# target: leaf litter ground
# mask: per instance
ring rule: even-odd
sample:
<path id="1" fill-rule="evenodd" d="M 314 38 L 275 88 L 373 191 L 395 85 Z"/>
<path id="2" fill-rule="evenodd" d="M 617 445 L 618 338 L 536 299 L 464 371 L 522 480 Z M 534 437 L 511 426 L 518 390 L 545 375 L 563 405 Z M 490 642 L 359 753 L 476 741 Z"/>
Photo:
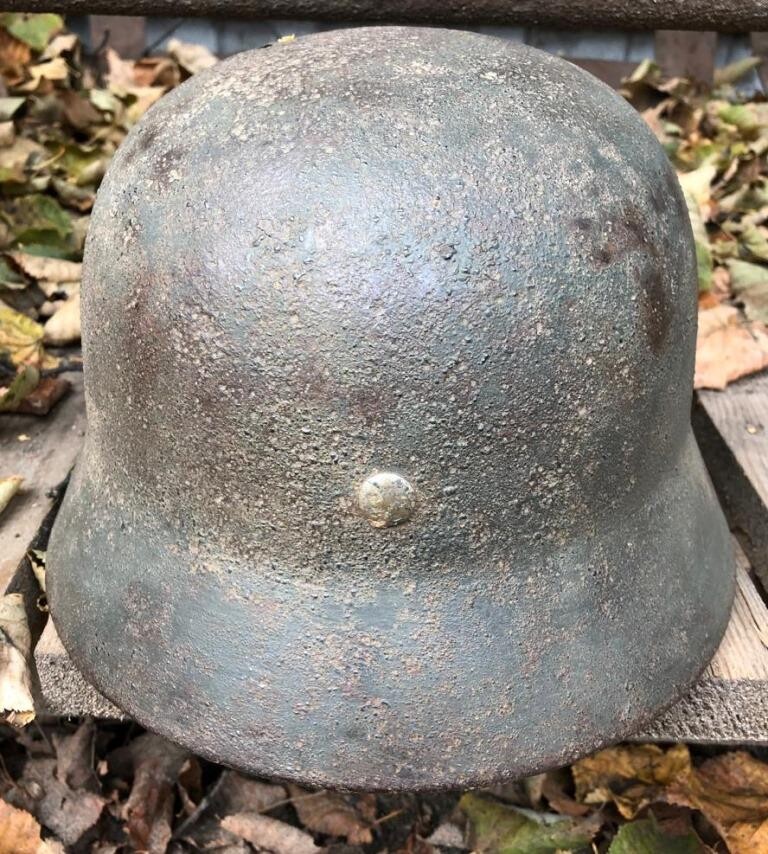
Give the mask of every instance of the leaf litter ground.
<path id="1" fill-rule="evenodd" d="M 299 853 L 306 852 L 429 854 L 471 851 L 506 854 L 605 852 L 611 854 L 768 853 L 768 764 L 753 751 L 691 751 L 686 746 L 623 745 L 605 750 L 568 767 L 487 791 L 433 795 L 341 794 L 246 777 L 207 762 L 132 724 L 39 718 L 24 729 L 0 727 L 0 854 L 45 852 L 194 851 Z M 108 48 L 89 58 L 58 15 L 0 14 L 0 411 L 47 411 L 66 390 L 55 386 L 57 373 L 78 363 L 73 351 L 57 349 L 78 343 L 82 249 L 95 194 L 110 159 L 132 125 L 167 91 L 217 59 L 202 47 L 171 41 L 168 54 L 127 61 Z M 655 65 L 644 62 L 624 84 L 623 94 L 642 114 L 664 146 L 680 177 L 696 241 L 700 297 L 696 386 L 716 388 L 768 365 L 768 102 L 740 97 L 734 84 L 756 64 L 749 59 L 719 71 L 714 91 L 703 91 L 684 79 L 664 79 Z M 0 512 L 20 487 L 20 478 L 0 472 Z"/>

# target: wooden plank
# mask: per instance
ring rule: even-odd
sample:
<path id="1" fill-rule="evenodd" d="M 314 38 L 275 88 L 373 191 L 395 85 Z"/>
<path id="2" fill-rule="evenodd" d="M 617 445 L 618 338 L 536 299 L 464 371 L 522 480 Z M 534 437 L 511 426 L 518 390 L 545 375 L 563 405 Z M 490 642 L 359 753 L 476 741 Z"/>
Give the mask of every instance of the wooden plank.
<path id="1" fill-rule="evenodd" d="M 137 58 L 141 56 L 146 46 L 146 21 L 144 16 L 114 15 L 89 15 L 89 23 L 91 50 L 96 52 L 110 46 L 123 58 Z"/>
<path id="2" fill-rule="evenodd" d="M 750 36 L 750 42 L 753 54 L 763 60 L 757 71 L 764 90 L 768 93 L 768 32 L 753 32 Z"/>
<path id="3" fill-rule="evenodd" d="M 602 27 L 651 31 L 658 29 L 687 29 L 743 33 L 768 29 L 768 4 L 762 0 L 631 0 L 465 0 L 296 0 L 137 0 L 7 0 L 3 8 L 15 11 L 62 12 L 68 14 L 135 14 L 165 16 L 221 16 L 226 18 L 327 20 L 388 22 L 506 24 L 574 28 Z"/>
<path id="4" fill-rule="evenodd" d="M 84 395 L 82 373 L 73 372 L 62 375 L 72 383 L 72 390 L 46 417 L 0 414 L 0 476 L 21 475 L 25 480 L 20 491 L 0 517 L 0 590 L 6 589 L 43 521 L 53 506 L 56 498 L 56 489 L 66 478 L 81 446 L 85 433 Z"/>
<path id="5" fill-rule="evenodd" d="M 733 384 L 723 392 L 704 390 L 698 392 L 693 411 L 693 424 L 697 439 L 714 485 L 730 526 L 740 541 L 755 572 L 762 582 L 764 589 L 768 590 L 768 373 L 762 373 Z"/>
<path id="6" fill-rule="evenodd" d="M 606 60 L 564 57 L 569 61 L 587 71 L 608 85 L 615 89 L 619 88 L 623 79 L 629 77 L 637 67 L 637 63 L 617 60 Z"/>
<path id="7" fill-rule="evenodd" d="M 717 32 L 689 32 L 678 30 L 660 30 L 655 33 L 655 58 L 665 75 L 671 77 L 686 77 L 709 86 L 713 82 L 715 63 L 715 55 L 717 47 Z"/>

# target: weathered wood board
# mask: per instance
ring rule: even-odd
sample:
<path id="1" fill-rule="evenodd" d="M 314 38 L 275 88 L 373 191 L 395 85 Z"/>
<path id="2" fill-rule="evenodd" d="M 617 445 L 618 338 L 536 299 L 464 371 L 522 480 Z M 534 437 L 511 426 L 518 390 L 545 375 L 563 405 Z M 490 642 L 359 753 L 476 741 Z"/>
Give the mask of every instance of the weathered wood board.
<path id="1" fill-rule="evenodd" d="M 699 391 L 693 413 L 693 423 L 699 445 L 731 528 L 739 539 L 751 564 L 766 590 L 768 590 L 768 372 L 731 384 L 725 392 Z"/>
<path id="2" fill-rule="evenodd" d="M 0 590 L 6 589 L 47 514 L 54 505 L 56 489 L 67 477 L 82 444 L 85 433 L 85 417 L 82 373 L 73 372 L 62 375 L 72 383 L 72 390 L 47 416 L 17 415 L 0 415 L 0 476 L 19 475 L 25 477 L 22 487 L 0 518 Z"/>

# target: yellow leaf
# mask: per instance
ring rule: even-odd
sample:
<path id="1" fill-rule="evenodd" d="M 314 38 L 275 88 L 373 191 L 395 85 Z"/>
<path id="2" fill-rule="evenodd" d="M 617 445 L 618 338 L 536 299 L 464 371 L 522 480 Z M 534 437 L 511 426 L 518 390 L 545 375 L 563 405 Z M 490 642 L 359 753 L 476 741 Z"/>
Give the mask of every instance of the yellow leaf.
<path id="1" fill-rule="evenodd" d="M 572 770 L 578 799 L 582 799 L 591 791 L 599 787 L 611 787 L 611 784 L 621 780 L 636 780 L 649 785 L 665 785 L 690 770 L 690 756 L 685 745 L 678 745 L 666 751 L 654 744 L 638 744 L 614 747 L 604 750 L 575 763 Z"/>
<path id="2" fill-rule="evenodd" d="M 13 363 L 17 365 L 27 364 L 39 366 L 43 361 L 43 327 L 28 317 L 5 306 L 0 306 L 0 351 L 7 351 Z"/>
<path id="3" fill-rule="evenodd" d="M 16 475 L 0 478 L 0 514 L 18 491 L 25 478 Z"/>

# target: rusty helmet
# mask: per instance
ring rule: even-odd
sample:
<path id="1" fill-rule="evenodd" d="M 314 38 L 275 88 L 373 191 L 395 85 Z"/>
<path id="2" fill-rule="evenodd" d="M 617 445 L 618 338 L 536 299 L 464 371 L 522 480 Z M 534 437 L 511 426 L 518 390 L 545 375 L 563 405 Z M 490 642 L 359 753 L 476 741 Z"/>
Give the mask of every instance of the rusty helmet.
<path id="1" fill-rule="evenodd" d="M 364 28 L 337 31 L 238 55 L 189 80 L 152 108 L 119 149 L 99 194 L 86 247 L 82 310 L 89 436 L 51 537 L 49 587 L 53 618 L 70 656 L 99 690 L 139 722 L 216 760 L 253 772 L 322 785 L 375 790 L 474 786 L 555 766 L 637 730 L 690 686 L 716 649 L 730 613 L 733 568 L 729 537 L 689 425 L 696 324 L 696 264 L 684 199 L 662 148 L 630 106 L 591 76 L 560 59 L 495 38 L 444 29 Z"/>

